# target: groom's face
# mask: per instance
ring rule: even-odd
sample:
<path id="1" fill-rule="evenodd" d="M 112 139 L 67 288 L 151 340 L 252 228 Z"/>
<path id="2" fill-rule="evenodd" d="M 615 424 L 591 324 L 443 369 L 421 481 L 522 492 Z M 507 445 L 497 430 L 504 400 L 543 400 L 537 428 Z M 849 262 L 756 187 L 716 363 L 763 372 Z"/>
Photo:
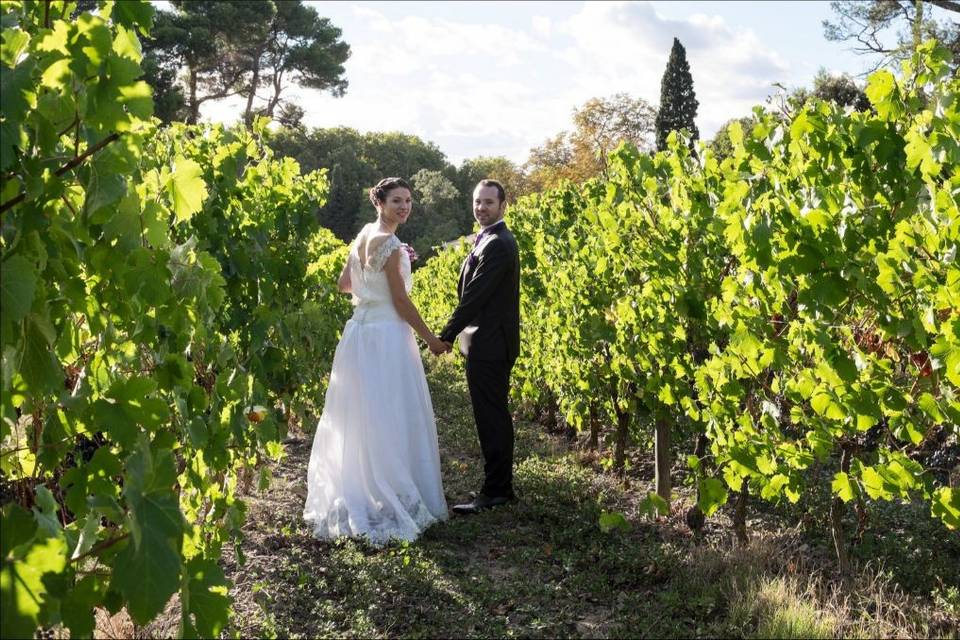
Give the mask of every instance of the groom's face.
<path id="1" fill-rule="evenodd" d="M 498 191 L 494 186 L 478 186 L 475 190 L 473 196 L 473 207 L 474 217 L 482 227 L 486 227 L 496 223 L 504 217 L 506 206 L 506 202 L 500 201 Z"/>

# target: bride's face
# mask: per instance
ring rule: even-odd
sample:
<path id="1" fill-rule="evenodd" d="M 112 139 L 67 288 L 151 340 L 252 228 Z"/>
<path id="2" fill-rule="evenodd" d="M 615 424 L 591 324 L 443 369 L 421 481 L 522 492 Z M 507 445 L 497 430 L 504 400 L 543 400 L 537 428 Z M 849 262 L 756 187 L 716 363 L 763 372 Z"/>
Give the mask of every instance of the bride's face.
<path id="1" fill-rule="evenodd" d="M 377 208 L 379 214 L 382 220 L 389 224 L 401 224 L 407 221 L 410 215 L 412 208 L 412 196 L 408 189 L 402 187 L 398 187 L 388 192 L 385 201 L 379 204 Z"/>

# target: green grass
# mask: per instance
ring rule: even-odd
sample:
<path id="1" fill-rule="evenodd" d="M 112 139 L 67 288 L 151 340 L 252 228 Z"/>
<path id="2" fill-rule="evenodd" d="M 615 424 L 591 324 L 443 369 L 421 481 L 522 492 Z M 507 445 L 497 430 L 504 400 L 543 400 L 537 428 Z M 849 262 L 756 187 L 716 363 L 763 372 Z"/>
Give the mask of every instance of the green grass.
<path id="1" fill-rule="evenodd" d="M 819 609 L 811 595 L 799 591 L 795 582 L 783 577 L 753 579 L 744 590 L 731 599 L 729 619 L 732 627 L 744 630 L 746 635 L 761 638 L 830 638 L 839 635 L 840 627 L 839 621 L 832 615 Z"/>
<path id="2" fill-rule="evenodd" d="M 822 577 L 822 565 L 801 562 L 811 551 L 797 546 L 796 531 L 785 532 L 758 520 L 754 525 L 755 542 L 746 551 L 732 548 L 727 531 L 713 520 L 707 543 L 697 547 L 682 524 L 682 509 L 655 523 L 639 515 L 637 503 L 648 487 L 643 479 L 620 480 L 584 465 L 560 438 L 545 433 L 539 425 L 518 420 L 515 477 L 520 502 L 472 517 L 454 517 L 429 529 L 414 543 L 375 548 L 360 540 L 316 541 L 301 518 L 305 470 L 311 442 L 309 434 L 293 440 L 268 492 L 247 497 L 250 514 L 242 549 L 244 564 L 231 553 L 224 560 L 237 610 L 227 634 L 236 637 L 608 637 L 639 636 L 830 637 L 840 635 L 956 635 L 957 612 L 942 614 L 956 599 L 955 592 L 943 591 L 939 601 L 908 597 L 869 571 L 842 589 Z M 448 504 L 461 501 L 482 482 L 482 462 L 461 367 L 452 357 L 426 362 L 441 444 L 441 464 Z M 602 533 L 598 524 L 602 511 L 619 511 L 626 516 L 630 530 Z M 678 504 L 691 500 L 680 491 Z"/>

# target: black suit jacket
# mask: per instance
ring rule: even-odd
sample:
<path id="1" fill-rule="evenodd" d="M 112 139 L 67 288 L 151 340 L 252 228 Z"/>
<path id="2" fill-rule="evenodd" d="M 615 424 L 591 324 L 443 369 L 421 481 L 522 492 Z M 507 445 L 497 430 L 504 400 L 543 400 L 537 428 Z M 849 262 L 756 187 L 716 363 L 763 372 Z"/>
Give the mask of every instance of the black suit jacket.
<path id="1" fill-rule="evenodd" d="M 461 268 L 458 289 L 459 303 L 440 335 L 441 340 L 451 343 L 464 329 L 469 337 L 466 356 L 471 359 L 516 361 L 520 350 L 519 254 L 516 239 L 503 222 L 499 223 L 487 232 L 472 254 L 475 258 L 468 256 Z"/>

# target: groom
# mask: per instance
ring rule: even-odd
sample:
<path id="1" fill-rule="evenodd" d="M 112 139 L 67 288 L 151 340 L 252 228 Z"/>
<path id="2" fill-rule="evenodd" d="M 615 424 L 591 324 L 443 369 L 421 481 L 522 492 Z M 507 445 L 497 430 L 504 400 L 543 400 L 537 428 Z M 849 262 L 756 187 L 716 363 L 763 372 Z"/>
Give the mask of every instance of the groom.
<path id="1" fill-rule="evenodd" d="M 453 513 L 474 514 L 515 500 L 512 483 L 514 436 L 513 422 L 508 407 L 509 377 L 520 348 L 519 311 L 519 279 L 520 269 L 517 242 L 503 220 L 506 209 L 506 193 L 500 182 L 488 179 L 478 182 L 473 194 L 473 213 L 481 228 L 476 237 L 474 247 L 461 268 L 458 286 L 459 303 L 440 335 L 441 340 L 451 345 L 455 337 L 459 337 L 460 350 L 466 358 L 466 376 L 484 461 L 485 480 L 482 489 L 470 502 L 453 506 Z"/>

